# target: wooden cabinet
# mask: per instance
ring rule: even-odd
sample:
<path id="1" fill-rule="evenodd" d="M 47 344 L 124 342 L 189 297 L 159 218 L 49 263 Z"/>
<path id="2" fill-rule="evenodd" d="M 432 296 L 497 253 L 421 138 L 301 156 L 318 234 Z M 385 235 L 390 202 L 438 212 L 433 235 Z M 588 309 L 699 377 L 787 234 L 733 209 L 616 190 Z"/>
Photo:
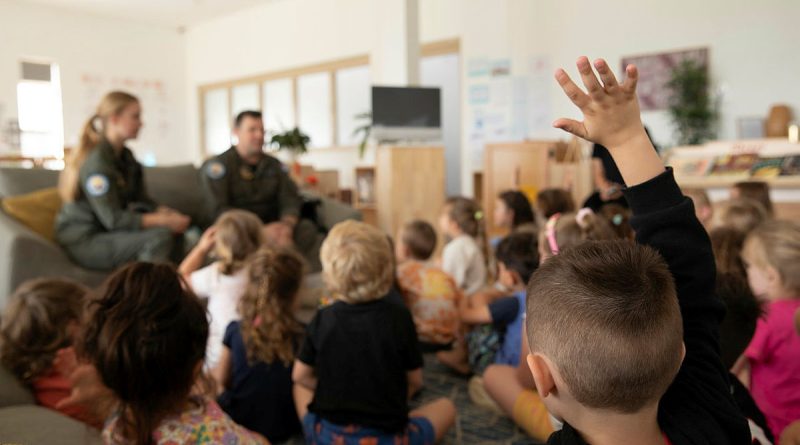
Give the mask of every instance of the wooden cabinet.
<path id="1" fill-rule="evenodd" d="M 443 147 L 389 146 L 382 146 L 377 149 L 375 172 L 375 204 L 377 212 L 377 226 L 394 237 L 398 229 L 405 223 L 413 219 L 423 219 L 435 226 L 440 212 L 445 200 L 445 160 Z"/>
<path id="2" fill-rule="evenodd" d="M 483 181 L 483 196 L 482 200 L 488 226 L 487 230 L 492 237 L 503 233 L 502 229 L 493 225 L 493 213 L 498 194 L 506 190 L 514 189 L 524 192 L 533 203 L 538 192 L 548 186 L 548 158 L 558 141 L 531 141 L 510 143 L 488 144 L 485 150 Z"/>

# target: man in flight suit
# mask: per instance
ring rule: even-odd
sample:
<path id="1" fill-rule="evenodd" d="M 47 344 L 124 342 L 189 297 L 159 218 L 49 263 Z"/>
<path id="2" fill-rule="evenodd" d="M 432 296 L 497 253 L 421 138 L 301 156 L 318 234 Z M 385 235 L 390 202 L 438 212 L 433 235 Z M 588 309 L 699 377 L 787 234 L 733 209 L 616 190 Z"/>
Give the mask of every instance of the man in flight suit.
<path id="1" fill-rule="evenodd" d="M 267 241 L 278 246 L 294 246 L 309 260 L 312 270 L 318 270 L 318 251 L 322 236 L 312 222 L 299 219 L 302 199 L 295 184 L 280 161 L 264 152 L 265 133 L 261 113 L 257 111 L 243 111 L 237 115 L 233 132 L 239 142 L 228 150 L 206 161 L 202 167 L 202 176 L 209 217 L 213 221 L 226 210 L 236 208 L 253 212 L 262 220 Z"/>

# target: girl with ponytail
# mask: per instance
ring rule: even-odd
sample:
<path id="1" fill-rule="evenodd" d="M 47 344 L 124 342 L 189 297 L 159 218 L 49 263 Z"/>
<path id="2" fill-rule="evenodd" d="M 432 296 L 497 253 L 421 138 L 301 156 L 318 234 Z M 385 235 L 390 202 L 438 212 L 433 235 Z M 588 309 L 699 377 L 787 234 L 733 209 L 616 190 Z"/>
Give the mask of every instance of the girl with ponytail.
<path id="1" fill-rule="evenodd" d="M 442 269 L 453 277 L 457 285 L 463 290 L 466 295 L 471 295 L 487 285 L 488 245 L 486 234 L 484 213 L 478 203 L 471 199 L 463 197 L 452 197 L 447 200 L 439 218 L 439 229 L 444 234 L 447 241 L 442 253 Z"/>
<path id="2" fill-rule="evenodd" d="M 212 373 L 222 394 L 219 398 L 220 405 L 235 422 L 263 435 L 272 443 L 284 441 L 301 430 L 292 394 L 292 365 L 305 328 L 294 317 L 297 304 L 297 297 L 304 275 L 303 260 L 291 252 L 264 247 L 253 255 L 248 268 L 249 283 L 240 303 L 241 321 L 235 321 L 229 324 L 225 333 L 220 361 Z"/>
<path id="3" fill-rule="evenodd" d="M 162 261 L 169 260 L 173 245 L 173 234 L 183 234 L 190 222 L 189 217 L 167 207 L 158 207 L 146 192 L 142 168 L 125 144 L 129 140 L 136 138 L 141 127 L 141 107 L 136 96 L 120 91 L 107 93 L 99 104 L 95 113 L 84 125 L 78 145 L 71 154 L 59 179 L 59 193 L 64 203 L 56 222 L 56 237 L 72 259 L 84 267 L 101 270 L 109 270 L 131 261 Z"/>
<path id="4" fill-rule="evenodd" d="M 253 213 L 243 210 L 229 210 L 219 216 L 214 225 L 206 230 L 198 243 L 182 262 L 178 270 L 195 293 L 201 298 L 208 300 L 208 312 L 210 319 L 209 335 L 205 364 L 207 369 L 213 368 L 218 362 L 222 346 L 222 341 L 225 330 L 229 323 L 239 319 L 238 305 L 248 283 L 246 264 L 263 243 L 263 233 L 261 220 Z M 202 267 L 210 254 L 216 259 L 212 264 Z"/>

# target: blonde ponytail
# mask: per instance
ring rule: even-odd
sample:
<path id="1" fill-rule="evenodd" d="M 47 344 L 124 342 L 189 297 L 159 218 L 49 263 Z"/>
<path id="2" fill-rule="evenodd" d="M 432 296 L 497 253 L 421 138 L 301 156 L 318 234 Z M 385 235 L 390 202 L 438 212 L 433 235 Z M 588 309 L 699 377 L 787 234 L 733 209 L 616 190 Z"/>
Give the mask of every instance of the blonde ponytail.
<path id="1" fill-rule="evenodd" d="M 128 93 L 120 91 L 112 91 L 104 96 L 98 105 L 96 113 L 86 121 L 82 128 L 78 146 L 73 149 L 59 178 L 58 189 L 63 202 L 71 202 L 79 197 L 79 172 L 83 163 L 91 152 L 100 142 L 103 137 L 104 126 L 110 116 L 117 115 L 130 104 L 139 102 L 136 97 Z"/>
<path id="2" fill-rule="evenodd" d="M 215 252 L 219 262 L 221 272 L 225 275 L 231 275 L 242 269 L 252 254 L 257 251 L 263 243 L 262 222 L 256 215 L 248 211 L 236 209 L 224 212 L 215 222 L 216 232 Z"/>

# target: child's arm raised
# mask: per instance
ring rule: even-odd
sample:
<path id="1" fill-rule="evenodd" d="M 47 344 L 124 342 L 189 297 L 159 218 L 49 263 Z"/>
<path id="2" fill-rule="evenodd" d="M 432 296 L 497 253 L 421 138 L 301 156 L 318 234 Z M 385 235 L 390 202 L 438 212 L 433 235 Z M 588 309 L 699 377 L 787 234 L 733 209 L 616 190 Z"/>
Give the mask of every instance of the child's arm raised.
<path id="1" fill-rule="evenodd" d="M 553 125 L 584 139 L 604 145 L 612 155 L 626 183 L 630 187 L 640 184 L 663 173 L 664 165 L 652 145 L 641 122 L 636 90 L 638 79 L 638 70 L 631 64 L 626 69 L 627 79 L 620 85 L 605 61 L 601 59 L 596 61 L 595 65 L 602 80 L 603 84 L 597 79 L 587 58 L 582 57 L 576 62 L 588 94 L 583 91 L 574 83 L 562 68 L 557 71 L 555 76 L 565 93 L 584 115 L 584 122 L 564 118 L 556 120 Z"/>
<path id="2" fill-rule="evenodd" d="M 576 64 L 589 94 L 577 87 L 563 70 L 556 72 L 556 78 L 568 96 L 583 112 L 584 122 L 565 119 L 557 120 L 554 125 L 578 136 L 602 144 L 608 148 L 629 188 L 624 193 L 634 215 L 631 221 L 639 244 L 647 245 L 657 250 L 665 260 L 674 278 L 682 316 L 686 355 L 677 377 L 660 402 L 659 422 L 665 430 L 672 426 L 689 439 L 685 443 L 742 444 L 749 443 L 749 431 L 746 422 L 730 395 L 728 373 L 720 361 L 718 329 L 725 308 L 714 293 L 715 265 L 709 239 L 703 227 L 696 218 L 691 200 L 683 196 L 671 172 L 665 170 L 645 132 L 639 114 L 639 108 L 635 90 L 638 73 L 634 66 L 626 67 L 627 78 L 623 84 L 618 83 L 605 61 L 597 60 L 594 65 L 603 83 L 596 77 L 587 59 L 583 56 Z M 691 432 L 686 430 L 686 425 L 693 425 Z"/>

